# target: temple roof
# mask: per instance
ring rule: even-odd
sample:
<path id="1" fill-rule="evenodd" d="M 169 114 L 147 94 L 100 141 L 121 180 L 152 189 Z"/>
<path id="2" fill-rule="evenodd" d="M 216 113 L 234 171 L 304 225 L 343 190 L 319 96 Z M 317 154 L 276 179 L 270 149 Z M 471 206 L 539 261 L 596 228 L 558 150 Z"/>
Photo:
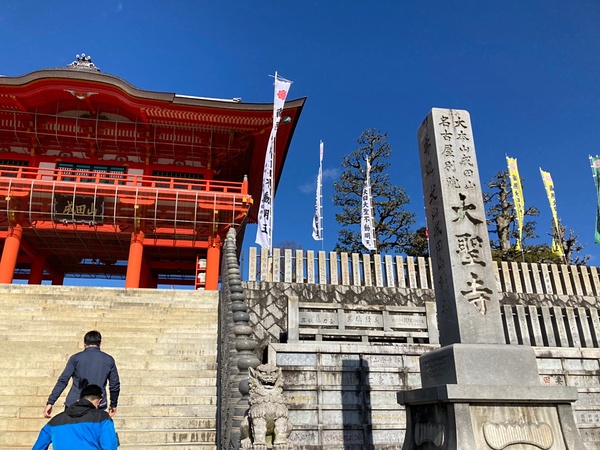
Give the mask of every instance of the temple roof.
<path id="1" fill-rule="evenodd" d="M 0 77 L 0 147 L 25 155 L 33 154 L 41 156 L 74 155 L 99 161 L 116 161 L 157 165 L 173 165 L 213 169 L 217 180 L 241 181 L 246 174 L 249 180 L 249 192 L 255 200 L 249 214 L 249 222 L 255 222 L 262 185 L 263 164 L 272 125 L 273 103 L 244 103 L 238 99 L 224 100 L 142 90 L 115 76 L 101 72 L 89 61 L 90 65 L 84 59 L 66 68 L 46 69 L 15 77 Z M 296 125 L 306 98 L 286 102 L 276 140 L 275 177 L 277 186 Z"/>

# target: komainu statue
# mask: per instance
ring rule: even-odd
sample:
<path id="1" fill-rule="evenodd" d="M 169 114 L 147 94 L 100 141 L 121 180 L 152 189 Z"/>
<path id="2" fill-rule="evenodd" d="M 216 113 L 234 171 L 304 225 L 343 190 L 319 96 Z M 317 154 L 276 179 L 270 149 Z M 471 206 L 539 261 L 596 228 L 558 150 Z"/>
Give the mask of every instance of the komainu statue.
<path id="1" fill-rule="evenodd" d="M 294 448 L 288 439 L 291 428 L 288 411 L 283 394 L 283 377 L 281 369 L 271 364 L 263 364 L 254 369 L 249 367 L 249 408 L 244 415 L 241 425 L 241 447 L 245 449 L 264 450 L 270 447 L 277 450 L 282 450 Z"/>

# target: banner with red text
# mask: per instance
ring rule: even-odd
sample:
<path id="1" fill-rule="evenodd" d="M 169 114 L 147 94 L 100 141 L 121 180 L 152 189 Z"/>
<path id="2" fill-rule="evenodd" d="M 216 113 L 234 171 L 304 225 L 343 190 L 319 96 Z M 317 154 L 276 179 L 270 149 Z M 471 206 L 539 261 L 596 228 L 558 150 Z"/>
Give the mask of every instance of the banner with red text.
<path id="1" fill-rule="evenodd" d="M 292 82 L 279 77 L 276 72 L 275 77 L 273 124 L 266 153 L 263 172 L 263 182 L 258 215 L 258 225 L 255 242 L 262 247 L 272 248 L 273 209 L 274 191 L 274 168 L 275 146 L 277 131 L 284 105 L 290 86 Z"/>

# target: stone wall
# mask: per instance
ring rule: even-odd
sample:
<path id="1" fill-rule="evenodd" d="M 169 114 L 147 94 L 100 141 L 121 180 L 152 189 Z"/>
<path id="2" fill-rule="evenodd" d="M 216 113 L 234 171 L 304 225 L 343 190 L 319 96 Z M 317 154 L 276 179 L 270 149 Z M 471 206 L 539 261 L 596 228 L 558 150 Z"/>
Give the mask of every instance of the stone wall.
<path id="1" fill-rule="evenodd" d="M 424 306 L 426 302 L 434 302 L 433 291 L 429 290 L 396 288 L 381 288 L 357 286 L 300 284 L 294 283 L 246 282 L 245 286 L 246 300 L 250 315 L 250 321 L 255 333 L 255 337 L 259 342 L 259 349 L 264 350 L 269 343 L 287 342 L 287 310 L 289 298 L 294 296 L 306 302 L 325 303 L 335 303 L 347 305 L 377 305 L 400 306 Z"/>
<path id="2" fill-rule="evenodd" d="M 286 343 L 288 299 L 294 295 L 304 302 L 356 305 L 422 306 L 427 302 L 434 302 L 433 291 L 426 289 L 383 288 L 355 286 L 257 282 L 246 282 L 245 287 L 251 321 L 264 362 L 276 364 L 283 369 L 291 420 L 295 427 L 291 437 L 298 449 L 341 448 L 401 449 L 406 425 L 404 407 L 396 402 L 396 391 L 420 388 L 419 356 L 438 346 L 429 344 L 323 342 L 302 342 Z M 503 293 L 503 321 L 508 343 L 517 345 L 532 340 L 537 355 L 540 384 L 576 386 L 580 397 L 574 406 L 576 420 L 587 449 L 600 449 L 600 326 L 596 308 L 600 299 L 592 296 L 545 294 Z M 558 344 L 567 346 L 547 346 L 549 334 L 556 334 Z M 540 324 L 540 340 L 533 326 L 539 318 Z M 546 311 L 550 314 L 548 324 L 544 325 Z"/>

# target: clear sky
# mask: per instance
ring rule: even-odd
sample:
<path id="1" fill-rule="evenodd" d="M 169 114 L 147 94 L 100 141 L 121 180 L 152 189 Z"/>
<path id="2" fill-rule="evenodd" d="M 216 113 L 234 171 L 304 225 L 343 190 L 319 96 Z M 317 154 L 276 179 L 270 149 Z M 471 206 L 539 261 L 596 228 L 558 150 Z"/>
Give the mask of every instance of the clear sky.
<path id="1" fill-rule="evenodd" d="M 275 203 L 274 242 L 295 241 L 305 249 L 321 250 L 321 243 L 311 238 L 320 139 L 325 142 L 324 173 L 324 250 L 332 250 L 338 237 L 332 202 L 334 178 L 339 174 L 342 157 L 356 147 L 356 140 L 365 128 L 375 128 L 387 133 L 394 150 L 390 174 L 393 183 L 404 187 L 411 198 L 410 209 L 417 213 L 416 228 L 425 224 L 416 131 L 433 106 L 468 110 L 471 115 L 482 182 L 487 182 L 498 171 L 506 168 L 505 155 L 518 159 L 526 206 L 537 206 L 542 213 L 537 222 L 542 241 L 549 242 L 551 215 L 538 167 L 551 173 L 555 185 L 558 214 L 564 224 L 579 234 L 593 265 L 600 264 L 600 247 L 592 242 L 597 201 L 588 156 L 600 153 L 600 3 L 596 0 L 507 0 L 500 2 L 465 0 L 460 2 L 387 0 L 217 1 L 169 1 L 137 0 L 105 1 L 5 0 L 0 15 L 0 75 L 13 76 L 44 68 L 65 66 L 85 52 L 102 71 L 122 78 L 142 89 L 216 98 L 240 97 L 246 102 L 273 102 L 272 74 L 277 73 L 293 81 L 288 98 L 308 97 L 289 151 Z M 244 252 L 254 243 L 256 225 L 247 228 Z"/>

